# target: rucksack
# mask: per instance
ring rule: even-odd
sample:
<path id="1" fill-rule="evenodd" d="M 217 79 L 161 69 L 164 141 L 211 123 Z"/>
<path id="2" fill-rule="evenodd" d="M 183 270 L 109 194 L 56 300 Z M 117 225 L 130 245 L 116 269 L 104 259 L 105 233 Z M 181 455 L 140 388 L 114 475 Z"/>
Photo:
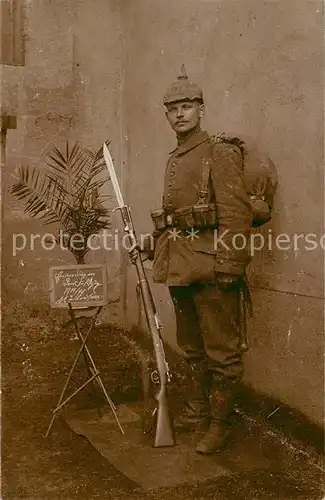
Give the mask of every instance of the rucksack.
<path id="1" fill-rule="evenodd" d="M 226 133 L 220 133 L 212 137 L 215 143 L 225 143 L 232 144 L 239 148 L 241 152 L 243 160 L 244 179 L 252 208 L 253 214 L 253 226 L 257 227 L 261 226 L 270 220 L 272 216 L 272 212 L 274 201 L 274 196 L 276 192 L 278 184 L 278 173 L 274 163 L 265 152 L 263 148 L 250 138 L 245 138 Z"/>

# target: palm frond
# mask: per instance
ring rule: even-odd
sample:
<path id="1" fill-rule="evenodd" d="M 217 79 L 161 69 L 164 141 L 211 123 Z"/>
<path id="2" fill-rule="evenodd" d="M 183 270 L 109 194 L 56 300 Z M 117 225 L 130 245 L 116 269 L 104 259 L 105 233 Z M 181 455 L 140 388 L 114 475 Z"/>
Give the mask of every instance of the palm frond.
<path id="1" fill-rule="evenodd" d="M 45 220 L 49 217 L 53 220 L 60 221 L 60 216 L 58 212 L 54 210 L 52 206 L 49 205 L 49 191 L 50 185 L 48 180 L 37 168 L 31 168 L 28 166 L 20 166 L 18 171 L 19 175 L 19 181 L 11 186 L 11 193 L 16 196 L 20 200 L 25 200 L 25 213 L 29 214 L 33 217 Z M 52 201 L 55 196 L 54 191 L 51 196 Z"/>
<path id="2" fill-rule="evenodd" d="M 82 148 L 76 143 L 70 151 L 68 142 L 67 141 L 66 152 L 66 157 L 55 147 L 53 147 L 52 152 L 49 156 L 47 163 L 48 169 L 52 176 L 64 185 L 71 199 L 70 202 L 72 203 L 81 180 L 84 174 L 88 177 L 89 169 L 86 165 L 90 163 L 89 155 L 86 149 Z"/>
<path id="3" fill-rule="evenodd" d="M 95 153 L 88 149 L 86 150 L 88 155 L 89 162 L 87 166 L 89 171 L 84 170 L 83 175 L 80 179 L 78 194 L 84 191 L 86 192 L 88 188 L 95 188 L 100 189 L 108 179 L 105 162 L 103 154 L 103 149 L 102 147 Z M 109 142 L 106 143 L 109 144 Z"/>
<path id="4" fill-rule="evenodd" d="M 76 143 L 71 148 L 67 141 L 64 153 L 54 146 L 47 159 L 45 168 L 41 171 L 35 167 L 25 166 L 20 166 L 18 170 L 19 178 L 18 182 L 11 186 L 12 195 L 25 202 L 25 212 L 46 224 L 55 223 L 60 223 L 63 230 L 71 236 L 77 232 L 83 235 L 85 239 L 111 226 L 111 210 L 103 206 L 103 199 L 100 194 L 100 190 L 108 179 L 105 166 L 102 148 L 95 152 L 81 147 Z M 77 250 L 70 248 L 79 263 L 88 250 Z"/>

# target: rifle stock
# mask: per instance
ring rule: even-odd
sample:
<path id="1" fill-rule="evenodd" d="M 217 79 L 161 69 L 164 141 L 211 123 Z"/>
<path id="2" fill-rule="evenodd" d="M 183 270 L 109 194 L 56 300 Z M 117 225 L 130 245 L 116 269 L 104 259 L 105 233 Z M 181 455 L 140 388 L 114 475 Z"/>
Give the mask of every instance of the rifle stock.
<path id="1" fill-rule="evenodd" d="M 149 331 L 152 337 L 159 380 L 160 387 L 156 395 L 157 407 L 154 414 L 154 438 L 153 447 L 164 447 L 173 446 L 176 444 L 172 418 L 169 410 L 167 394 L 167 385 L 170 377 L 168 365 L 166 361 L 163 344 L 160 331 L 161 327 L 158 320 L 154 303 L 150 287 L 148 282 L 140 255 L 138 255 L 135 264 L 138 276 L 139 284 L 145 313 Z"/>
<path id="2" fill-rule="evenodd" d="M 155 424 L 154 447 L 166 447 L 175 445 L 175 436 L 167 401 L 166 390 L 163 390 L 158 393 L 156 397 L 158 404 L 155 414 Z"/>

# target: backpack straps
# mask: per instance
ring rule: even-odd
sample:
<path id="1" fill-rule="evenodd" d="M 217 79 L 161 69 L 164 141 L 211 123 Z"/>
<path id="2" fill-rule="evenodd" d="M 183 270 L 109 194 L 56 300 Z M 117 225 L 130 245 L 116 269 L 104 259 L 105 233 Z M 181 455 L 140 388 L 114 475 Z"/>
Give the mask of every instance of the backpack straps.
<path id="1" fill-rule="evenodd" d="M 201 184 L 200 189 L 198 193 L 197 204 L 203 204 L 207 203 L 208 199 L 208 186 L 211 170 L 211 165 L 213 157 L 213 146 L 218 143 L 227 143 L 232 145 L 239 149 L 243 160 L 243 153 L 242 144 L 239 139 L 235 138 L 233 141 L 225 139 L 225 134 L 220 134 L 217 136 L 212 136 L 210 139 L 211 150 L 208 158 L 204 157 L 202 160 L 202 171 Z"/>
<path id="2" fill-rule="evenodd" d="M 214 137 L 210 137 L 210 141 L 211 149 L 210 153 L 208 157 L 203 157 L 202 162 L 202 170 L 201 183 L 200 190 L 198 191 L 197 204 L 199 205 L 208 203 L 208 187 L 211 170 L 211 166 L 213 155 L 213 145 L 215 142 Z"/>
<path id="3" fill-rule="evenodd" d="M 202 171 L 201 184 L 200 189 L 198 193 L 197 204 L 203 204 L 207 203 L 208 197 L 208 186 L 211 169 L 211 158 L 203 158 L 202 161 Z"/>

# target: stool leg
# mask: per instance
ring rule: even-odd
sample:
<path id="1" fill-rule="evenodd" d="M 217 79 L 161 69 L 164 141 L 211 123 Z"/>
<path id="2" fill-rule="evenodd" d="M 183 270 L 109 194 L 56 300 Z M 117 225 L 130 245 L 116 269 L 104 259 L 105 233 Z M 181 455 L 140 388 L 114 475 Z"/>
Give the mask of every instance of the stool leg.
<path id="1" fill-rule="evenodd" d="M 101 388 L 102 391 L 109 405 L 110 406 L 115 418 L 122 433 L 124 435 L 124 431 L 119 420 L 116 412 L 116 408 L 113 402 L 109 396 L 108 395 L 105 387 L 100 376 L 98 374 L 96 378 L 96 379 Z M 92 366 L 92 369 L 96 372 L 98 372 L 97 368 L 92 357 L 90 352 L 87 346 L 85 344 L 84 348 L 87 355 Z M 80 332 L 80 334 L 82 340 L 82 335 Z"/>
<path id="2" fill-rule="evenodd" d="M 57 406 L 60 406 L 63 400 L 64 395 L 66 391 L 72 375 L 73 371 L 74 371 L 80 356 L 84 349 L 86 345 L 86 343 L 91 332 L 91 327 L 87 332 L 85 336 L 82 340 L 82 343 L 79 349 L 74 361 L 72 365 L 64 386 L 61 392 L 61 393 Z M 47 437 L 53 424 L 56 414 L 55 410 L 54 410 L 51 421 L 47 430 L 45 437 Z"/>
<path id="3" fill-rule="evenodd" d="M 98 315 L 102 307 L 100 306 L 92 318 L 91 324 L 84 338 L 80 331 L 70 303 L 69 305 L 70 314 L 81 344 L 71 368 L 60 396 L 57 406 L 53 411 L 52 418 L 46 433 L 46 437 L 48 436 L 58 410 L 63 406 L 76 394 L 89 383 L 96 379 L 112 411 L 116 421 L 122 434 L 124 434 L 124 431 L 118 418 L 115 405 L 108 395 L 106 390 L 90 352 L 86 344 L 90 334 L 94 327 Z M 86 382 L 64 401 L 63 398 L 69 383 L 78 361 L 81 353 L 83 353 L 88 372 L 90 376 L 87 382 Z M 89 366 L 88 359 L 90 363 Z"/>
<path id="4" fill-rule="evenodd" d="M 69 312 L 77 334 L 81 345 L 83 341 L 75 315 L 71 305 L 69 305 Z M 100 407 L 100 401 L 99 403 L 97 392 L 93 380 L 91 382 L 92 392 L 96 402 L 97 411 L 100 418 L 102 415 Z M 88 358 L 84 348 L 83 355 L 89 379 L 93 376 L 94 373 L 91 368 L 88 362 Z M 91 332 L 92 331 L 96 321 L 98 315 L 102 307 L 100 306 L 93 317 L 89 328 Z"/>
<path id="5" fill-rule="evenodd" d="M 112 411 L 116 421 L 122 434 L 124 434 L 124 431 L 118 418 L 116 411 L 116 407 L 111 399 L 108 395 L 105 387 L 99 374 L 95 377 Z M 97 368 L 89 350 L 86 344 L 84 344 L 84 350 L 89 360 L 91 365 L 89 368 L 92 373 L 99 372 Z M 75 324 L 76 331 L 80 339 L 83 343 L 83 338 L 76 321 L 74 316 L 73 320 Z M 102 307 L 100 306 L 93 318 L 91 329 L 93 328 L 96 319 Z M 87 360 L 87 366 L 89 366 Z"/>

